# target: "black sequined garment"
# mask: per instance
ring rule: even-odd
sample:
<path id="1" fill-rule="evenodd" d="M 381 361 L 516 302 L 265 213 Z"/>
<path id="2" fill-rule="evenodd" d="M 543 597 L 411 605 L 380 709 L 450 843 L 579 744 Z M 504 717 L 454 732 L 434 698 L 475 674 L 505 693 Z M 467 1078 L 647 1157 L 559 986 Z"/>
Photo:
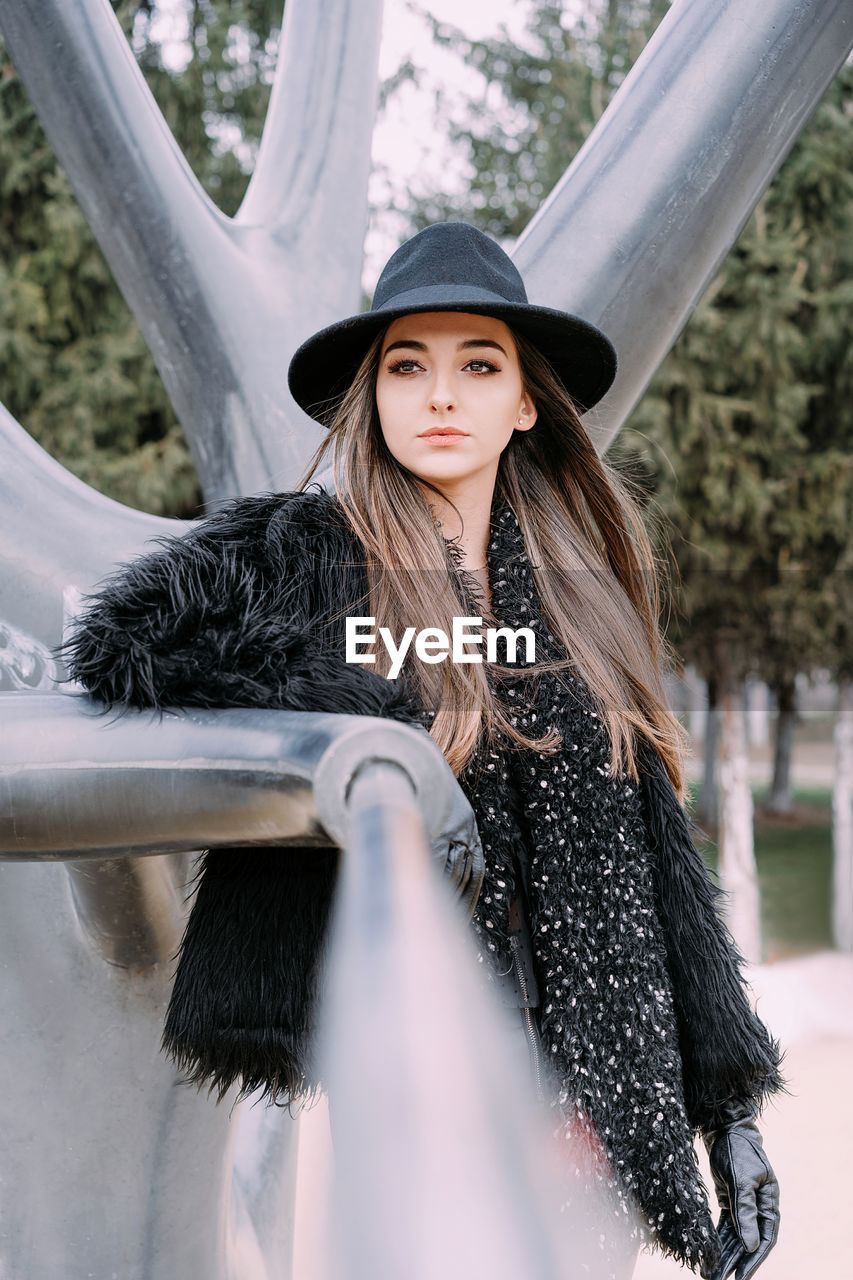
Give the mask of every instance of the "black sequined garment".
<path id="1" fill-rule="evenodd" d="M 495 680 L 494 689 L 528 732 L 557 726 L 563 746 L 551 756 L 484 741 L 459 779 L 474 809 L 486 858 L 486 877 L 472 923 L 484 974 L 496 983 L 510 970 L 509 913 L 528 856 L 531 963 L 537 983 L 542 1036 L 554 1084 L 555 1117 L 566 1133 L 587 1139 L 595 1171 L 619 1224 L 637 1218 L 646 1244 L 708 1273 L 720 1250 L 693 1146 L 694 1132 L 714 1127 L 725 1102 L 748 1099 L 758 1106 L 784 1086 L 779 1048 L 749 1004 L 737 949 L 720 916 L 718 889 L 705 868 L 659 756 L 641 744 L 641 784 L 610 775 L 608 736 L 580 674 L 559 679 L 529 666 Z M 69 674 L 108 707 L 248 706 L 377 715 L 428 726 L 430 718 L 404 677 L 392 682 L 345 660 L 344 617 L 362 610 L 367 585 L 362 553 L 333 494 L 309 491 L 232 499 L 186 534 L 117 570 L 78 618 L 62 652 Z M 322 1084 L 312 1049 L 323 952 L 337 873 L 335 849 L 209 849 L 202 854 L 164 1027 L 163 1048 L 193 1084 L 215 1090 L 220 1102 L 234 1084 L 285 1106 L 315 1096 Z M 535 629 L 538 661 L 555 647 L 544 625 L 522 534 L 510 506 L 495 496 L 488 565 L 495 613 L 508 625 Z"/>
<path id="2" fill-rule="evenodd" d="M 528 900 L 542 1040 L 557 1087 L 554 1103 L 565 1123 L 566 1136 L 593 1131 L 607 1157 L 593 1167 L 617 1223 L 647 1246 L 709 1271 L 717 1257 L 717 1238 L 698 1164 L 682 1081 L 679 1025 L 656 897 L 650 836 L 641 788 L 627 777 L 611 777 L 609 736 L 581 675 L 537 673 L 534 664 L 521 663 L 518 675 L 492 684 L 516 725 L 533 737 L 556 725 L 564 739 L 556 755 L 519 750 L 514 744 L 483 745 L 459 779 L 477 816 L 486 859 L 486 876 L 473 922 L 482 945 L 479 958 L 502 991 L 507 983 L 498 976 L 513 972 L 508 919 L 509 903 L 523 892 L 518 882 L 529 858 L 523 889 Z M 493 506 L 489 564 L 494 613 L 500 626 L 532 628 L 536 636 L 536 662 L 563 655 L 544 621 L 521 530 L 509 505 L 497 497 Z M 735 946 L 713 914 L 703 924 L 713 928 L 730 977 L 736 970 Z M 473 607 L 477 599 L 473 582 L 450 547 L 452 564 Z M 759 1035 L 759 1064 L 769 1044 L 763 1028 L 747 1016 L 751 1036 Z M 768 1092 L 775 1088 L 771 1052 L 766 1059 Z M 745 1020 L 741 1008 L 725 1033 L 729 1038 Z M 696 851 L 691 845 L 692 873 L 705 874 Z M 669 787 L 668 803 L 678 804 L 660 769 L 658 787 Z M 732 996 L 745 1003 L 745 994 L 732 983 Z M 719 978 L 710 971 L 705 976 L 710 988 Z"/>

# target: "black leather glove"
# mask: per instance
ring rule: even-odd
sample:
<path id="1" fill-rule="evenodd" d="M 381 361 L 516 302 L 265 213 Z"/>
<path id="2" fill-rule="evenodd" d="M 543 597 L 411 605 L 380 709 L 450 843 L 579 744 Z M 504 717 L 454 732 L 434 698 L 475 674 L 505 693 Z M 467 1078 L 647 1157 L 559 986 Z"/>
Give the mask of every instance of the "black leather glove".
<path id="1" fill-rule="evenodd" d="M 705 1280 L 724 1280 L 734 1272 L 735 1280 L 746 1280 L 754 1275 L 776 1243 L 779 1229 L 779 1185 L 763 1148 L 761 1136 L 755 1122 L 757 1110 L 750 1102 L 733 1102 L 720 1107 L 720 1121 L 714 1128 L 703 1131 L 702 1136 L 709 1158 L 711 1172 L 721 1213 L 717 1228 L 721 1246 L 720 1264 Z"/>
<path id="2" fill-rule="evenodd" d="M 472 919 L 483 885 L 485 874 L 485 860 L 474 811 L 465 793 L 446 760 L 442 756 L 442 765 L 451 799 L 450 808 L 440 833 L 430 841 L 431 851 L 438 864 L 453 885 L 469 921 Z M 410 724 L 420 733 L 430 734 L 426 722 Z"/>
<path id="3" fill-rule="evenodd" d="M 469 920 L 473 915 L 480 893 L 485 873 L 484 856 L 474 813 L 461 787 L 455 782 L 451 811 L 438 838 L 432 841 L 431 848 L 455 888 Z"/>

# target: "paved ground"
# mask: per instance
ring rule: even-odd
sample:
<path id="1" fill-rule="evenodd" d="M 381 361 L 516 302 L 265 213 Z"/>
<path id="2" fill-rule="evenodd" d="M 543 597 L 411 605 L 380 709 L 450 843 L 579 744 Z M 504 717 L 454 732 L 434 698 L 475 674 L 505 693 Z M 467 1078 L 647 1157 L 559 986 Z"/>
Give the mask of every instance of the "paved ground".
<path id="1" fill-rule="evenodd" d="M 760 1122 L 765 1148 L 779 1180 L 782 1218 L 778 1243 L 758 1273 L 762 1280 L 846 1280 L 853 1275 L 853 1235 L 850 1217 L 853 1182 L 849 1153 L 853 1150 L 853 1102 L 849 1083 L 853 1080 L 853 956 L 831 951 L 750 968 L 747 972 L 761 1016 L 788 1051 L 783 1069 L 794 1097 L 784 1095 L 766 1109 Z M 792 773 L 796 786 L 832 786 L 834 764 L 832 743 L 796 741 Z M 671 1280 L 688 1274 L 678 1263 L 643 1254 L 635 1271 L 635 1280 Z M 772 772 L 770 747 L 751 747 L 750 781 L 766 785 Z M 701 1142 L 697 1146 L 701 1166 L 709 1188 L 711 1183 L 706 1154 Z M 688 762 L 688 777 L 698 777 L 699 763 L 695 753 Z"/>
<path id="2" fill-rule="evenodd" d="M 749 969 L 748 978 L 756 996 L 759 1014 L 788 1051 L 783 1070 L 793 1096 L 783 1095 L 765 1111 L 760 1124 L 765 1148 L 779 1180 L 782 1219 L 778 1243 L 758 1273 L 762 1280 L 846 1280 L 853 1275 L 853 1237 L 850 1214 L 853 1185 L 850 1156 L 853 1145 L 853 1102 L 850 1085 L 853 1074 L 853 956 L 827 952 Z M 635 1280 L 671 1280 L 688 1274 L 677 1262 L 643 1254 L 635 1271 Z M 697 1147 L 703 1172 L 711 1186 L 706 1156 L 700 1142 Z"/>

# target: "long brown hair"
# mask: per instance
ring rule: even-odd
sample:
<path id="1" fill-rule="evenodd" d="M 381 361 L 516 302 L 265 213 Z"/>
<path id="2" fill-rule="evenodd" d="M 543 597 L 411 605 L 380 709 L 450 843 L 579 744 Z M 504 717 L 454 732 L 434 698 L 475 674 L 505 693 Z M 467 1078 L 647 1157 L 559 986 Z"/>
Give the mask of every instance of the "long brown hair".
<path id="1" fill-rule="evenodd" d="M 573 400 L 537 347 L 511 328 L 517 348 L 523 385 L 539 411 L 534 429 L 515 433 L 500 459 L 496 485 L 519 521 L 547 626 L 569 657 L 535 669 L 579 672 L 588 685 L 611 739 L 611 771 L 638 779 L 633 735 L 645 736 L 659 752 L 680 800 L 684 798 L 683 758 L 688 735 L 668 706 L 662 665 L 673 666 L 673 656 L 659 628 L 661 566 L 644 526 L 641 504 L 632 483 L 597 453 Z M 397 637 L 405 627 L 452 629 L 453 618 L 468 612 L 449 571 L 448 547 L 422 490 L 432 487 L 399 464 L 384 442 L 376 401 L 376 382 L 384 331 L 373 340 L 347 390 L 327 404 L 328 433 L 312 457 L 298 489 L 304 489 L 330 451 L 337 497 L 353 532 L 365 549 L 371 615 Z M 410 677 L 424 706 L 436 709 L 431 732 L 457 776 L 469 761 L 483 733 L 501 732 L 520 746 L 539 751 L 556 751 L 562 739 L 555 728 L 539 738 L 529 738 L 512 725 L 490 689 L 484 664 L 443 662 L 435 665 L 416 662 Z M 373 670 L 387 676 L 391 660 L 380 646 Z"/>

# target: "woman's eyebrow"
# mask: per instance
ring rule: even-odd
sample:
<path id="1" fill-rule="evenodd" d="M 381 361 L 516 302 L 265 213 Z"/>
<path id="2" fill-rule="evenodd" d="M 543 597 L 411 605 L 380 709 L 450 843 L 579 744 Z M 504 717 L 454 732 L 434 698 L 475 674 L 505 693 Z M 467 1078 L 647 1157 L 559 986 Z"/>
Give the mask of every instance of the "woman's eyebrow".
<path id="1" fill-rule="evenodd" d="M 507 354 L 503 347 L 496 341 L 483 339 L 467 339 L 457 344 L 457 350 L 462 350 L 474 347 L 486 347 L 496 349 L 506 356 Z M 424 342 L 413 340 L 397 340 L 389 345 L 383 353 L 383 357 L 398 348 L 408 348 L 427 351 L 428 347 Z"/>

